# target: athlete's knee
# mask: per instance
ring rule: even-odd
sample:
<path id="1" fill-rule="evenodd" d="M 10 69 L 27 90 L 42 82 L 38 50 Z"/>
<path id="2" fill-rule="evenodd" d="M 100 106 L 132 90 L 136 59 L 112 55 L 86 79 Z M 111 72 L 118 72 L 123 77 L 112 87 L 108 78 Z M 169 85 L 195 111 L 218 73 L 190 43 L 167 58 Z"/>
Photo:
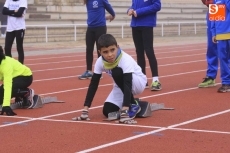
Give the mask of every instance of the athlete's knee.
<path id="1" fill-rule="evenodd" d="M 105 102 L 103 107 L 103 111 L 102 111 L 105 117 L 109 117 L 108 116 L 109 113 L 119 111 L 119 107 L 114 104 L 110 102 Z"/>
<path id="2" fill-rule="evenodd" d="M 111 70 L 112 72 L 112 76 L 114 79 L 118 79 L 122 78 L 123 74 L 123 72 L 122 68 L 118 67 L 116 67 Z"/>

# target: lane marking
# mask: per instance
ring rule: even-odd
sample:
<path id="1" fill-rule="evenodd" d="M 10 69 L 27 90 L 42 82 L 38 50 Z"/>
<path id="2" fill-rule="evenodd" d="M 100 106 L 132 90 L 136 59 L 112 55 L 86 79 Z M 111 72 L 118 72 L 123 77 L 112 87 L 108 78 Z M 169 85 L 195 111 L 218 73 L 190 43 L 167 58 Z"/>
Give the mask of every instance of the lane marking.
<path id="1" fill-rule="evenodd" d="M 37 70 L 32 70 L 33 74 L 35 72 L 52 71 L 66 69 L 71 69 L 75 68 L 73 69 L 81 67 L 87 67 L 84 65 L 81 66 L 72 66 L 64 67 L 56 68 L 52 68 Z M 188 61 L 184 62 L 174 63 L 164 64 L 158 65 L 158 67 L 171 66 L 184 64 L 188 64 L 192 63 L 203 62 L 207 60 L 195 60 L 193 61 Z M 146 66 L 146 68 L 151 68 L 148 66 Z"/>
<path id="2" fill-rule="evenodd" d="M 80 62 L 85 61 L 85 59 L 81 59 L 79 60 L 74 60 L 60 61 L 50 62 L 38 63 L 34 63 L 34 61 L 31 65 L 31 63 L 29 63 L 25 65 L 30 66 L 37 65 L 35 66 L 40 65 L 54 64 L 67 63 Z M 178 56 L 174 56 L 162 57 L 156 59 L 160 60 L 158 59 L 163 59 L 178 58 L 189 57 L 194 56 L 205 55 L 205 53 L 201 53 L 199 54 L 194 54 L 186 55 Z M 130 56 L 135 57 L 137 56 L 133 54 L 133 55 Z M 95 61 L 97 58 L 94 58 Z M 146 61 L 148 60 L 146 57 Z"/>
<path id="3" fill-rule="evenodd" d="M 14 118 L 31 119 L 35 119 L 37 121 L 44 121 L 53 122 L 70 123 L 80 123 L 85 124 L 102 125 L 114 126 L 129 127 L 143 128 L 154 129 L 159 129 L 164 127 L 156 126 L 149 126 L 137 124 L 117 124 L 112 121 L 110 122 L 103 122 L 85 121 L 75 121 L 69 120 L 51 119 L 47 119 L 35 118 L 19 116 L 1 116 L 3 119 L 3 117 L 10 118 Z M 184 131 L 197 132 L 206 133 L 223 134 L 230 134 L 230 132 L 224 131 L 205 130 L 199 129 L 181 128 L 175 128 L 177 127 L 172 128 L 168 127 L 168 130 Z M 20 124 L 19 122 L 18 124 Z"/>
<path id="4" fill-rule="evenodd" d="M 199 132 L 207 133 L 222 134 L 230 134 L 230 132 L 223 131 L 219 131 L 207 130 L 191 129 L 185 128 L 170 128 L 168 129 L 175 130 L 184 131 Z"/>
<path id="5" fill-rule="evenodd" d="M 100 125 L 117 126 L 131 127 L 142 128 L 157 129 L 162 128 L 164 127 L 154 126 L 150 126 L 134 124 L 117 124 L 112 121 L 110 122 L 101 122 L 85 121 L 75 121 L 67 120 L 51 119 L 39 119 L 42 121 L 58 122 L 69 123 L 76 123 L 89 124 Z M 169 130 L 186 131 L 199 132 L 203 133 L 207 133 L 224 134 L 230 134 L 230 132 L 222 131 L 206 130 L 197 129 L 183 128 L 172 128 L 168 127 Z"/>
<path id="6" fill-rule="evenodd" d="M 122 143 L 124 143 L 128 141 L 129 141 L 146 136 L 157 133 L 168 130 L 171 128 L 175 128 L 179 126 L 188 124 L 193 123 L 197 121 L 203 120 L 208 118 L 223 114 L 228 113 L 230 112 L 230 109 L 216 113 L 201 117 L 190 120 L 176 124 L 170 125 L 172 126 L 165 127 L 159 128 L 161 129 L 154 130 L 141 134 L 135 136 L 129 137 L 116 141 L 115 141 L 101 145 L 99 145 L 99 146 L 80 151 L 76 152 L 79 153 L 86 153 L 94 151 L 105 148 Z"/>
<path id="7" fill-rule="evenodd" d="M 82 111 L 82 109 L 78 110 L 66 112 L 50 115 L 37 118 L 32 118 L 27 120 L 21 121 L 6 125 L 0 125 L 0 128 L 3 127 L 14 125 L 20 123 L 24 123 L 37 120 L 40 119 L 44 119 L 52 117 L 60 116 L 63 115 L 70 114 Z M 167 95 L 169 94 L 181 92 L 186 91 L 197 89 L 199 87 L 192 87 L 194 88 L 189 88 L 177 90 L 172 91 L 159 94 L 149 96 L 141 97 L 139 98 L 142 99 L 143 99 L 155 97 L 163 95 Z M 90 110 L 93 109 L 95 109 L 103 107 L 103 105 L 98 105 L 100 106 L 91 107 Z M 40 95 L 47 95 L 57 93 L 62 93 L 62 91 L 60 92 L 55 92 L 43 94 Z M 80 89 L 82 88 L 77 88 Z M 174 127 L 169 127 L 172 128 Z"/>
<path id="8" fill-rule="evenodd" d="M 63 53 L 63 56 L 60 56 L 60 54 L 56 54 L 56 56 L 52 56 L 47 58 L 46 57 L 38 58 L 34 57 L 36 58 L 28 58 L 27 56 L 26 60 L 36 60 L 49 59 L 47 60 L 52 59 L 54 59 L 73 57 L 85 56 L 85 52 L 84 51 L 80 52 L 75 52 L 77 53 L 71 56 L 72 55 L 66 55 L 66 53 Z M 161 52 L 161 50 L 165 50 L 169 49 L 171 50 L 167 53 L 170 53 L 174 51 L 170 51 L 173 49 L 184 49 L 185 46 L 187 47 L 193 47 L 195 47 L 193 46 L 198 44 L 195 44 L 187 46 L 186 45 L 182 45 L 175 46 L 169 47 L 171 46 L 163 47 L 164 46 L 160 47 L 156 47 L 154 48 L 155 52 L 156 55 L 158 53 Z M 133 48 L 127 48 L 123 50 L 126 52 L 134 52 L 134 50 Z M 66 49 L 62 48 L 64 49 L 60 49 L 60 51 L 73 50 L 75 49 Z M 45 50 L 46 52 L 49 51 L 54 51 L 58 52 L 58 50 L 54 49 L 52 50 Z M 198 49 L 194 49 L 196 50 L 202 50 L 207 48 L 200 48 Z M 205 46 L 206 45 L 201 45 L 201 47 Z M 96 55 L 98 54 L 94 53 L 95 56 L 98 56 Z M 53 53 L 52 53 L 48 55 L 53 55 Z M 80 48 L 76 48 L 76 50 L 78 49 Z M 85 48 L 81 48 L 84 49 L 85 51 Z M 37 51 L 40 52 L 42 51 Z M 179 52 L 181 51 L 176 51 Z M 191 48 L 193 49 L 195 48 Z M 132 49 L 133 51 L 131 51 Z M 30 57 L 32 57 L 31 55 Z M 128 51 L 125 51 L 126 50 Z"/>
<path id="9" fill-rule="evenodd" d="M 73 75 L 73 76 L 59 77 L 54 78 L 44 79 L 35 80 L 32 82 L 34 82 L 49 81 L 61 79 L 74 78 L 75 78 L 80 75 Z M 173 76 L 177 76 L 187 74 L 196 73 L 206 71 L 206 69 L 202 69 L 204 70 L 200 70 L 187 72 L 174 74 L 164 75 L 166 76 L 161 76 L 160 78 L 170 77 Z M 152 79 L 152 77 L 148 78 L 146 79 Z"/>

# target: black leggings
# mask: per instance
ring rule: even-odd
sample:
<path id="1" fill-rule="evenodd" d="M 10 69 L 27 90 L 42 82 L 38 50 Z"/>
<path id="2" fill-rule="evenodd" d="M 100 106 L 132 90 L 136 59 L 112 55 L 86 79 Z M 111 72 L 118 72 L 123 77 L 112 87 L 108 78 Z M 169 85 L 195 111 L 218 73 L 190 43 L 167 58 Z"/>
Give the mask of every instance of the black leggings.
<path id="1" fill-rule="evenodd" d="M 17 49 L 18 55 L 18 61 L 23 64 L 24 62 L 24 54 L 23 43 L 25 31 L 26 30 L 22 29 L 20 30 L 16 30 L 11 32 L 7 32 L 6 34 L 5 43 L 5 55 L 8 56 L 12 57 L 12 56 L 11 52 L 13 43 L 15 38 L 16 38 Z"/>
<path id="2" fill-rule="evenodd" d="M 108 27 L 104 26 L 102 27 L 88 27 L 86 33 L 86 60 L 87 70 L 92 70 L 93 58 L 93 54 L 95 42 L 96 42 L 97 50 L 98 58 L 100 55 L 98 51 L 98 46 L 97 41 L 100 36 L 104 34 L 106 34 L 107 28 Z"/>
<path id="3" fill-rule="evenodd" d="M 104 116 L 108 117 L 108 115 L 109 113 L 119 111 L 120 109 L 118 106 L 110 102 L 105 102 L 103 108 L 103 112 Z"/>
<path id="4" fill-rule="evenodd" d="M 27 95 L 28 90 L 27 88 L 32 84 L 33 80 L 33 76 L 32 75 L 30 76 L 20 76 L 13 78 L 12 85 L 12 93 L 11 98 L 14 97 L 23 97 L 26 93 Z M 4 87 L 2 84 L 0 87 L 0 105 L 2 105 L 4 97 Z"/>
<path id="5" fill-rule="evenodd" d="M 124 82 L 123 71 L 120 67 L 116 67 L 111 70 L 112 72 L 112 76 L 114 81 L 121 90 L 123 94 L 126 95 L 130 94 L 130 97 L 125 97 L 124 95 L 124 98 L 123 106 L 129 107 L 131 104 L 135 104 L 134 96 L 133 95 L 131 90 L 130 93 L 124 93 Z M 128 88 L 127 85 L 126 88 Z M 129 99 L 124 99 L 126 98 L 127 98 Z M 132 89 L 132 84 L 131 86 Z M 132 79 L 131 82 L 132 83 Z"/>
<path id="6" fill-rule="evenodd" d="M 142 72 L 145 74 L 146 74 L 146 70 L 145 69 L 146 65 L 145 58 L 145 52 L 146 54 L 148 59 L 152 74 L 152 77 L 157 76 L 158 76 L 158 65 L 155 54 L 154 55 L 153 42 L 153 27 L 134 27 L 132 28 L 132 32 L 133 40 L 135 45 L 137 57 L 137 61 L 138 65 L 142 68 Z"/>

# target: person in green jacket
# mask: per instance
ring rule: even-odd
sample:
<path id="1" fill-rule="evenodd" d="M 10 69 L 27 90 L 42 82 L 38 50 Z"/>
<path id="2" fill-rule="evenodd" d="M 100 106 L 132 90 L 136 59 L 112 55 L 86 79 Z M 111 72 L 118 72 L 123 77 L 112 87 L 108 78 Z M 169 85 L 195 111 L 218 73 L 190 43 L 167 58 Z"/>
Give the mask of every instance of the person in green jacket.
<path id="1" fill-rule="evenodd" d="M 34 103 L 33 98 L 34 94 L 34 90 L 29 88 L 28 87 L 32 84 L 33 80 L 33 77 L 32 72 L 29 68 L 13 58 L 9 57 L 4 54 L 2 46 L 0 46 L 0 81 L 2 81 L 2 85 L 0 87 L 0 105 L 2 105 L 2 110 L 0 114 L 1 115 L 5 114 L 9 116 L 17 115 L 18 114 L 14 113 L 10 106 L 11 102 L 11 98 L 15 97 L 15 102 L 19 102 L 21 104 L 22 108 L 32 108 Z"/>

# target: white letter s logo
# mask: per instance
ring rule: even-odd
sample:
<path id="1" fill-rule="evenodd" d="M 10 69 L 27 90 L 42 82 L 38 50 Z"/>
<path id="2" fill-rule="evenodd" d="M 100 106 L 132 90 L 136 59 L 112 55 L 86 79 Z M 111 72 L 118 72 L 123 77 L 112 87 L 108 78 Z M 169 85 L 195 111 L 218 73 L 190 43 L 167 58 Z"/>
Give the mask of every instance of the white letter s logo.
<path id="1" fill-rule="evenodd" d="M 218 5 L 214 4 L 209 4 L 209 14 L 216 14 L 218 11 Z"/>

